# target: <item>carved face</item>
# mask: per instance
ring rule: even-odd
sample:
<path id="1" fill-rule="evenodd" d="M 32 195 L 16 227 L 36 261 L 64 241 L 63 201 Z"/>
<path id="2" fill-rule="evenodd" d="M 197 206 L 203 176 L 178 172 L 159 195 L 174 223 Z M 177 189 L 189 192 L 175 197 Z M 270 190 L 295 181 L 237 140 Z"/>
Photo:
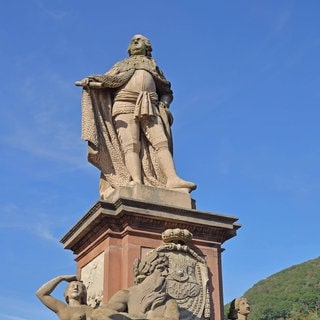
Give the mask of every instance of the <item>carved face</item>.
<path id="1" fill-rule="evenodd" d="M 144 37 L 140 35 L 137 35 L 132 38 L 132 39 L 129 46 L 130 55 L 146 55 L 147 53 L 147 49 Z"/>
<path id="2" fill-rule="evenodd" d="M 82 304 L 86 303 L 86 289 L 83 283 L 79 281 L 74 281 L 70 282 L 65 292 L 65 297 L 68 304 L 69 302 L 69 300 L 72 299 L 79 301 Z"/>
<path id="3" fill-rule="evenodd" d="M 247 299 L 245 298 L 241 298 L 239 302 L 239 314 L 247 316 L 250 312 L 250 307 Z"/>

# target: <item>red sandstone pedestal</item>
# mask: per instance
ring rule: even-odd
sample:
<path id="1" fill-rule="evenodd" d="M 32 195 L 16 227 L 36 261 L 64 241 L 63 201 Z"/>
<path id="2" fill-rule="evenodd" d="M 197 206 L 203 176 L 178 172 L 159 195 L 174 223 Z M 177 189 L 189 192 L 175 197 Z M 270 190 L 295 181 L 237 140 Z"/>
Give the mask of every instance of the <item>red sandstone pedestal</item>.
<path id="1" fill-rule="evenodd" d="M 211 318 L 217 320 L 223 319 L 223 297 L 221 260 L 222 244 L 227 240 L 235 236 L 240 225 L 236 224 L 237 218 L 208 212 L 199 211 L 195 209 L 195 205 L 189 194 L 139 185 L 132 187 L 122 188 L 113 192 L 108 200 L 98 201 L 75 225 L 61 240 L 65 248 L 71 250 L 76 254 L 77 272 L 88 288 L 88 299 L 92 306 L 96 300 L 103 296 L 103 302 L 107 302 L 114 293 L 121 289 L 127 288 L 133 285 L 134 276 L 132 271 L 133 261 L 144 256 L 146 252 L 158 247 L 163 244 L 161 234 L 167 229 L 187 229 L 194 235 L 190 247 L 195 249 L 205 257 L 209 270 L 209 286 L 213 305 Z"/>

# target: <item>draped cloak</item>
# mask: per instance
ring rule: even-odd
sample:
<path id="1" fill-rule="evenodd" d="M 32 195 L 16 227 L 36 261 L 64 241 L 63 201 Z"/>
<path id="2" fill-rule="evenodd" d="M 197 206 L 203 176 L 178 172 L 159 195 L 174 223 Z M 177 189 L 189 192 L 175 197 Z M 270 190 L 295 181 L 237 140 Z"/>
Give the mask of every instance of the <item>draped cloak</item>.
<path id="1" fill-rule="evenodd" d="M 113 123 L 112 112 L 113 100 L 114 92 L 127 82 L 132 76 L 136 70 L 142 69 L 147 71 L 152 75 L 157 89 L 157 94 L 160 101 L 163 96 L 172 101 L 172 94 L 170 82 L 166 80 L 163 74 L 153 59 L 143 56 L 132 56 L 117 63 L 105 74 L 101 75 L 89 76 L 89 80 L 99 83 L 102 87 L 96 88 L 86 86 L 83 88 L 82 97 L 82 139 L 88 141 L 88 161 L 95 166 L 101 171 L 100 184 L 100 194 L 102 199 L 106 198 L 110 192 L 117 188 L 128 185 L 131 180 L 131 177 L 126 167 L 123 154 L 116 130 Z M 157 187 L 165 187 L 166 183 L 166 178 L 158 164 L 155 150 L 141 130 L 141 138 L 140 136 L 141 148 L 140 154 L 142 173 L 142 180 L 143 184 Z M 172 117 L 170 111 L 162 105 L 155 104 L 156 112 L 160 116 L 167 139 L 170 151 L 172 152 L 172 138 L 171 131 Z"/>

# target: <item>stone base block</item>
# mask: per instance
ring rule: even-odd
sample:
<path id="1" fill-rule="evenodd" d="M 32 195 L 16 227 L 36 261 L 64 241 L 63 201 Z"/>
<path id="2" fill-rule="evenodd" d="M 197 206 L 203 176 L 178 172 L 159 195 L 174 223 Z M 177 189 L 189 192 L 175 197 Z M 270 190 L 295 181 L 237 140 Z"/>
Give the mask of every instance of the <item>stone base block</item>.
<path id="1" fill-rule="evenodd" d="M 103 301 L 107 302 L 113 294 L 120 290 L 132 286 L 134 278 L 132 268 L 135 259 L 144 257 L 147 252 L 164 244 L 161 235 L 166 229 L 186 229 L 194 235 L 190 247 L 205 259 L 209 269 L 209 286 L 212 302 L 212 319 L 223 319 L 223 298 L 221 260 L 222 244 L 227 240 L 235 236 L 240 225 L 236 224 L 237 218 L 194 209 L 195 205 L 189 194 L 143 186 L 136 186 L 132 188 L 122 188 L 113 192 L 107 200 L 97 202 L 75 225 L 61 240 L 65 248 L 72 250 L 76 257 L 78 273 L 86 284 L 88 288 L 88 295 L 93 300 L 103 295 Z"/>

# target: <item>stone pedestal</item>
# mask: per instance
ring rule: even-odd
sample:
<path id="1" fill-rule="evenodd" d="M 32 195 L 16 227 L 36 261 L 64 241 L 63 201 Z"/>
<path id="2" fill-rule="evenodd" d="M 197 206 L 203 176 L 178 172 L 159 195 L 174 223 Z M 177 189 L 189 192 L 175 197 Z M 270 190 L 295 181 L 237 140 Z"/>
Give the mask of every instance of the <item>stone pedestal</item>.
<path id="1" fill-rule="evenodd" d="M 117 190 L 106 200 L 97 202 L 75 225 L 61 240 L 65 248 L 71 250 L 76 254 L 77 272 L 88 288 L 88 300 L 92 305 L 103 296 L 103 302 L 107 302 L 113 294 L 120 290 L 132 286 L 134 277 L 132 270 L 133 263 L 136 258 L 141 258 L 149 251 L 163 244 L 161 234 L 167 229 L 187 229 L 194 235 L 190 247 L 206 259 L 209 270 L 209 286 L 212 302 L 211 318 L 217 320 L 223 319 L 223 295 L 221 261 L 222 243 L 236 235 L 236 231 L 240 226 L 236 224 L 237 218 L 223 215 L 195 210 L 195 202 L 185 193 L 138 185 L 133 187 L 124 188 Z"/>

